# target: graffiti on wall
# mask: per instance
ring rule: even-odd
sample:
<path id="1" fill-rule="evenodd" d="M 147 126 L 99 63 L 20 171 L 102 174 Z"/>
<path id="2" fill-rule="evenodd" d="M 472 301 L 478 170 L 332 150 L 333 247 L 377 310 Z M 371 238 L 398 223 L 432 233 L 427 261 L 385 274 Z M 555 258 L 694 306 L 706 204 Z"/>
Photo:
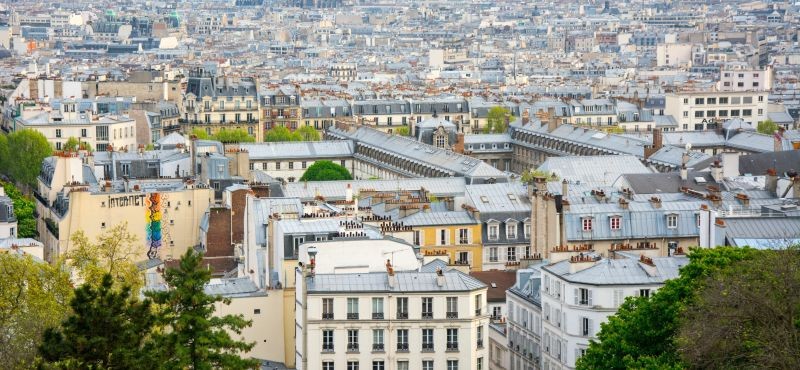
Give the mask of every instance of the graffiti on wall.
<path id="1" fill-rule="evenodd" d="M 147 195 L 145 202 L 146 209 L 145 214 L 146 240 L 148 248 L 147 255 L 149 259 L 154 259 L 158 257 L 159 250 L 162 245 L 162 237 L 163 233 L 162 228 L 162 215 L 163 217 L 161 193 L 151 193 Z"/>

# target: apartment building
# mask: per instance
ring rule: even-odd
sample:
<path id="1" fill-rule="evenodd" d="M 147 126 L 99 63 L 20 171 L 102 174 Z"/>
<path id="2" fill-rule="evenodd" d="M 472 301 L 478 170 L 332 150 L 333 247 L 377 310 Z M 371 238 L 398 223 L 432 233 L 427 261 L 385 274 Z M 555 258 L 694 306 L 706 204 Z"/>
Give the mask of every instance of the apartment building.
<path id="1" fill-rule="evenodd" d="M 577 125 L 602 126 L 611 126 L 616 125 L 618 119 L 616 106 L 615 102 L 609 99 L 586 99 L 582 100 L 574 100 L 569 102 L 571 113 L 570 118 L 570 123 Z"/>
<path id="2" fill-rule="evenodd" d="M 456 270 L 427 272 L 419 271 L 394 271 L 391 263 L 387 262 L 387 271 L 358 273 L 353 272 L 321 274 L 297 269 L 297 347 L 297 369 L 345 369 L 406 370 L 411 369 L 434 370 L 486 369 L 488 358 L 486 346 L 489 316 L 486 310 L 486 285 Z"/>
<path id="3" fill-rule="evenodd" d="M 665 114 L 673 116 L 678 124 L 677 131 L 697 131 L 717 129 L 721 123 L 729 119 L 738 118 L 754 126 L 758 123 L 767 119 L 768 111 L 768 93 L 764 91 L 736 91 L 704 92 L 695 91 L 666 94 Z"/>
<path id="4" fill-rule="evenodd" d="M 508 311 L 506 324 L 507 330 L 506 336 L 509 355 L 509 369 L 532 370 L 541 368 L 542 319 L 541 274 L 540 267 L 516 270 L 516 282 L 506 293 Z"/>
<path id="5" fill-rule="evenodd" d="M 470 116 L 469 104 L 465 99 L 458 97 L 449 97 L 441 97 L 411 100 L 410 102 L 415 122 L 418 123 L 437 116 L 455 124 L 458 132 L 464 132 L 461 126 L 469 126 Z"/>
<path id="6" fill-rule="evenodd" d="M 752 70 L 748 64 L 746 67 L 736 68 L 725 68 L 720 71 L 719 76 L 719 80 L 717 83 L 717 90 L 726 92 L 735 91 L 739 92 L 746 91 L 770 91 L 772 88 L 772 76 L 773 72 L 771 68 L 764 70 Z"/>
<path id="7" fill-rule="evenodd" d="M 411 130 L 412 120 L 412 113 L 410 103 L 404 100 L 390 99 L 377 99 L 375 100 L 365 100 L 355 101 L 352 103 L 353 115 L 358 123 L 369 126 L 387 133 L 391 133 L 398 127 L 409 127 Z M 413 133 L 413 130 L 408 131 Z"/>
<path id="8" fill-rule="evenodd" d="M 606 259 L 594 254 L 575 255 L 567 259 L 554 262 L 541 268 L 541 341 L 540 346 L 542 361 L 542 369 L 549 370 L 564 369 L 574 369 L 577 360 L 584 354 L 591 340 L 595 339 L 602 323 L 617 310 L 627 297 L 635 296 L 648 297 L 664 284 L 666 280 L 676 278 L 680 268 L 688 263 L 686 256 L 656 257 L 649 257 L 619 252 Z"/>
<path id="9" fill-rule="evenodd" d="M 334 125 L 337 120 L 343 120 L 348 121 L 352 120 L 351 106 L 346 100 L 340 99 L 321 99 L 317 100 L 305 99 L 301 102 L 302 116 L 305 126 L 311 126 L 318 130 L 323 130 Z"/>
<path id="10" fill-rule="evenodd" d="M 74 100 L 64 100 L 53 109 L 49 107 L 37 106 L 21 109 L 20 114 L 13 120 L 13 130 L 31 129 L 42 133 L 56 150 L 62 150 L 63 146 L 69 138 L 74 138 L 87 145 L 95 151 L 107 151 L 109 146 L 114 150 L 135 151 L 137 147 L 136 121 L 122 111 L 117 114 L 104 114 L 97 110 L 97 105 L 87 107 Z"/>
<path id="11" fill-rule="evenodd" d="M 348 141 L 318 141 L 314 142 L 280 142 L 240 144 L 239 148 L 244 152 L 242 156 L 247 158 L 250 170 L 261 170 L 266 172 L 272 177 L 279 181 L 294 182 L 299 180 L 309 166 L 313 165 L 316 161 L 327 160 L 343 166 L 352 172 L 354 163 L 353 152 L 353 143 Z"/>
<path id="12" fill-rule="evenodd" d="M 299 123 L 302 118 L 301 98 L 299 92 L 294 86 L 286 85 L 281 85 L 268 88 L 259 92 L 260 100 L 261 117 L 264 124 L 264 128 L 268 130 L 274 127 L 282 126 L 294 131 L 299 127 Z"/>
<path id="13" fill-rule="evenodd" d="M 191 133 L 195 128 L 203 130 L 209 135 L 213 135 L 220 131 L 227 129 L 237 129 L 244 130 L 258 141 L 263 141 L 263 131 L 259 122 L 259 109 L 257 84 L 254 78 L 240 78 L 236 81 L 232 78 L 218 75 L 215 69 L 210 67 L 196 69 L 191 72 L 187 82 L 187 86 L 181 102 L 181 110 L 183 114 L 182 126 L 185 133 Z"/>
<path id="14" fill-rule="evenodd" d="M 463 210 L 451 211 L 446 210 L 431 211 L 430 204 L 427 209 L 419 211 L 402 218 L 396 218 L 399 222 L 412 228 L 414 244 L 419 246 L 422 254 L 428 256 L 442 256 L 451 264 L 465 266 L 471 271 L 481 271 L 483 264 L 483 255 L 481 245 L 481 223 L 473 217 L 472 213 Z"/>

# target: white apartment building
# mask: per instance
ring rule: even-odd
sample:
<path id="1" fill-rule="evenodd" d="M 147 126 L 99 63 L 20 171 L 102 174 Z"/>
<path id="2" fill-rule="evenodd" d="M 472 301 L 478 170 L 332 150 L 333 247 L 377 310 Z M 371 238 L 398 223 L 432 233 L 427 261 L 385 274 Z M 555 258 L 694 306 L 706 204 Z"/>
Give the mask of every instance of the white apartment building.
<path id="1" fill-rule="evenodd" d="M 680 92 L 666 95 L 665 108 L 665 114 L 673 116 L 678 124 L 677 131 L 698 131 L 714 129 L 720 124 L 728 119 L 739 118 L 755 127 L 759 122 L 767 119 L 768 111 L 768 93 L 764 91 L 694 92 Z"/>
<path id="2" fill-rule="evenodd" d="M 747 65 L 748 69 L 723 69 L 720 73 L 720 79 L 717 84 L 717 90 L 722 91 L 769 91 L 772 87 L 772 72 L 771 68 L 764 70 L 751 70 Z"/>
<path id="3" fill-rule="evenodd" d="M 485 345 L 488 335 L 489 316 L 486 307 L 487 286 L 473 278 L 456 270 L 427 272 L 413 270 L 395 272 L 390 268 L 385 272 L 356 272 L 312 274 L 307 263 L 305 271 L 296 268 L 296 366 L 298 370 L 330 370 L 339 369 L 362 370 L 482 370 L 488 367 L 488 355 Z M 341 270 L 356 271 L 353 267 Z"/>
<path id="4" fill-rule="evenodd" d="M 542 319 L 541 296 L 540 290 L 541 284 L 541 270 L 537 268 L 517 270 L 517 280 L 515 285 L 506 292 L 508 310 L 507 325 L 508 350 L 510 354 L 508 370 L 532 370 L 541 368 Z M 495 359 L 490 355 L 493 364 Z"/>
<path id="5" fill-rule="evenodd" d="M 98 114 L 92 111 L 79 111 L 75 102 L 63 102 L 58 110 L 48 110 L 38 107 L 29 110 L 23 109 L 19 117 L 14 118 L 14 130 L 33 129 L 43 134 L 56 150 L 60 150 L 69 138 L 74 138 L 87 145 L 95 151 L 107 151 L 109 144 L 116 151 L 136 151 L 137 147 L 136 132 L 136 123 L 134 119 L 126 115 Z"/>
<path id="6" fill-rule="evenodd" d="M 541 350 L 542 358 L 542 370 L 574 369 L 576 362 L 585 352 L 589 345 L 590 340 L 595 339 L 602 323 L 615 313 L 626 297 L 633 296 L 643 296 L 647 297 L 662 286 L 666 280 L 678 277 L 678 269 L 688 263 L 688 258 L 683 256 L 661 257 L 649 257 L 617 252 L 616 257 L 602 258 L 598 255 L 581 254 L 543 267 L 541 280 L 542 334 Z"/>

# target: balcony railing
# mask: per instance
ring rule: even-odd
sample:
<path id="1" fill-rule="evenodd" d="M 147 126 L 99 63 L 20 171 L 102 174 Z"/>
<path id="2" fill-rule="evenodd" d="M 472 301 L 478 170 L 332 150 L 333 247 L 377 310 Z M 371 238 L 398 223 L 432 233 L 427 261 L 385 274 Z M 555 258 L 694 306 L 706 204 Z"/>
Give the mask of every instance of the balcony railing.
<path id="1" fill-rule="evenodd" d="M 433 317 L 433 313 L 431 312 L 422 312 L 422 316 L 421 314 L 422 319 L 432 319 Z"/>
<path id="2" fill-rule="evenodd" d="M 483 348 L 483 340 L 478 340 L 477 343 L 477 348 L 479 349 Z"/>
<path id="3" fill-rule="evenodd" d="M 408 312 L 398 312 L 397 315 L 397 319 L 408 319 Z"/>
<path id="4" fill-rule="evenodd" d="M 347 352 L 358 352 L 359 347 L 358 344 L 359 343 L 349 343 L 347 346 Z"/>
<path id="5" fill-rule="evenodd" d="M 384 315 L 381 311 L 380 313 L 372 313 L 372 319 L 377 319 L 375 320 L 384 319 Z"/>
<path id="6" fill-rule="evenodd" d="M 323 344 L 322 348 L 322 352 L 332 352 L 334 351 L 334 347 L 333 344 Z"/>
<path id="7" fill-rule="evenodd" d="M 383 352 L 384 350 L 384 344 L 382 343 L 374 343 L 372 346 L 372 351 L 378 352 Z"/>
<path id="8" fill-rule="evenodd" d="M 333 313 L 323 313 L 322 315 L 322 319 L 325 320 L 333 320 L 334 318 L 334 317 Z"/>
<path id="9" fill-rule="evenodd" d="M 458 343 L 447 343 L 446 347 L 446 351 L 450 352 L 454 351 L 458 351 Z"/>
<path id="10" fill-rule="evenodd" d="M 422 351 L 425 352 L 432 352 L 434 349 L 434 344 L 432 343 L 422 343 Z"/>
<path id="11" fill-rule="evenodd" d="M 458 313 L 456 312 L 447 312 L 446 314 L 446 318 L 451 319 L 459 318 L 458 317 Z"/>
<path id="12" fill-rule="evenodd" d="M 357 320 L 359 318 L 359 314 L 357 313 L 347 313 L 347 319 L 350 320 Z"/>
<path id="13" fill-rule="evenodd" d="M 409 352 L 409 347 L 408 343 L 397 343 L 397 351 Z"/>

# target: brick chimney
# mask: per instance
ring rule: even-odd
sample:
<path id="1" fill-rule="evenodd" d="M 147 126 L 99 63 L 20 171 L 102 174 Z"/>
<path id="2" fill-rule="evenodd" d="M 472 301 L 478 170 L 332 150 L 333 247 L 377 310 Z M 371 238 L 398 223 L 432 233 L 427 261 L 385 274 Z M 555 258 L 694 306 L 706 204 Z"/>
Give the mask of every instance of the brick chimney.
<path id="1" fill-rule="evenodd" d="M 644 155 L 645 159 L 649 158 L 653 154 L 660 150 L 663 146 L 663 141 L 662 130 L 658 129 L 653 129 L 652 133 L 653 137 L 652 136 L 653 141 L 651 145 L 646 145 L 644 149 Z"/>

